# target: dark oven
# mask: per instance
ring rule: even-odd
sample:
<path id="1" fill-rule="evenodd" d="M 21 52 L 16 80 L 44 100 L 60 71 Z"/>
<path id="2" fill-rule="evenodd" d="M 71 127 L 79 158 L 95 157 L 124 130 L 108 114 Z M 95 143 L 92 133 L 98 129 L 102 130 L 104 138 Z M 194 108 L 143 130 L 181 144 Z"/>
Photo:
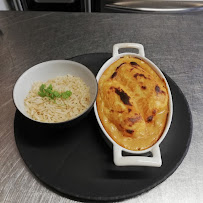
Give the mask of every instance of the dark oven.
<path id="1" fill-rule="evenodd" d="M 13 0 L 14 4 L 15 4 L 16 10 L 24 10 L 47 11 L 56 11 L 79 12 L 101 12 L 114 13 L 116 12 L 123 13 L 152 12 L 181 12 L 198 11 L 203 10 L 203 0 Z"/>
<path id="2" fill-rule="evenodd" d="M 91 12 L 91 0 L 13 0 L 13 4 L 14 4 L 16 10 L 20 10 L 22 11 L 26 10 L 39 11 L 55 11 L 74 12 Z"/>

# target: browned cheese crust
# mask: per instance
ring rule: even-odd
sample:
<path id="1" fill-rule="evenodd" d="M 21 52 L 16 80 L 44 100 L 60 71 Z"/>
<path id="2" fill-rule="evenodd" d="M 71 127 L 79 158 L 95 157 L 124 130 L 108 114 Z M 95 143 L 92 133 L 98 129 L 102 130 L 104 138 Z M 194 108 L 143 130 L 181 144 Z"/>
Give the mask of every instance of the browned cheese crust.
<path id="1" fill-rule="evenodd" d="M 109 67 L 105 71 L 100 78 L 98 87 L 99 87 L 97 99 L 97 108 L 100 119 L 105 129 L 115 142 L 127 149 L 137 151 L 147 149 L 157 142 L 165 128 L 169 109 L 168 104 L 169 98 L 165 82 L 152 69 L 147 63 L 140 59 L 132 56 L 124 56 L 115 62 Z"/>

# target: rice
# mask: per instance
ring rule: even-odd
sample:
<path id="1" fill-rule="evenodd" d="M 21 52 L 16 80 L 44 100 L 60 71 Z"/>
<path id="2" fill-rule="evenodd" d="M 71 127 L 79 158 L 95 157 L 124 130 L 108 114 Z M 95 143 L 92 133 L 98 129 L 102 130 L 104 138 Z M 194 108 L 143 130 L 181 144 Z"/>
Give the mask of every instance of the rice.
<path id="1" fill-rule="evenodd" d="M 69 75 L 64 76 L 59 76 L 55 78 L 51 79 L 46 82 L 35 82 L 32 87 L 24 101 L 26 111 L 31 118 L 38 121 L 43 122 L 54 123 L 66 121 L 76 117 L 87 109 L 90 103 L 90 94 L 89 87 L 83 82 L 81 78 Z M 50 99 L 47 97 L 42 97 L 38 95 L 39 89 L 42 84 L 45 84 L 47 88 L 52 83 L 52 88 L 60 93 L 64 92 L 68 90 L 72 92 L 72 94 L 69 98 L 65 99 L 61 98 L 57 98 L 54 100 Z"/>

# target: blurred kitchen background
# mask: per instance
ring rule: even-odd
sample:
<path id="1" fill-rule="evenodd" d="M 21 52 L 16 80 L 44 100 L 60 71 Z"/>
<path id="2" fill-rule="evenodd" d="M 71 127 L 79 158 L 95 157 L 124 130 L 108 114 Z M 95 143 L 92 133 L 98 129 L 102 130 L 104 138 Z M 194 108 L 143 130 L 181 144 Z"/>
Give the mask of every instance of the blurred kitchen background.
<path id="1" fill-rule="evenodd" d="M 130 13 L 145 12 L 186 12 L 203 11 L 203 0 L 130 0 L 72 0 L 0 0 L 0 10 L 9 10 L 24 11 L 28 10 L 33 11 L 52 11 L 75 12 L 126 12 Z"/>

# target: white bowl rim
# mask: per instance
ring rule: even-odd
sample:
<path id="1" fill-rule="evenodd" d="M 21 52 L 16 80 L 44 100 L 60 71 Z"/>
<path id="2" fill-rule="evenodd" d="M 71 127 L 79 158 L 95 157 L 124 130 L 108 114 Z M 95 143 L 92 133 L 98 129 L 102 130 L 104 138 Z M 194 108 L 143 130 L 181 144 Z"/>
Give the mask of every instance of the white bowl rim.
<path id="1" fill-rule="evenodd" d="M 62 124 L 65 123 L 70 122 L 78 118 L 84 114 L 90 109 L 91 109 L 96 99 L 98 91 L 98 84 L 96 78 L 90 69 L 89 69 L 84 65 L 80 63 L 74 61 L 68 60 L 64 60 L 58 59 L 60 60 L 50 60 L 39 63 L 29 68 L 21 74 L 19 78 L 17 80 L 14 86 L 13 91 L 13 100 L 16 107 L 21 113 L 22 114 L 27 118 L 38 123 L 52 125 Z M 96 88 L 96 90 L 94 98 L 87 109 L 77 116 L 71 119 L 66 121 L 53 123 L 38 121 L 33 119 L 22 112 L 18 106 L 17 102 L 16 101 L 16 92 L 17 86 L 21 79 L 29 72 L 35 69 L 39 69 L 41 68 L 40 66 L 44 64 L 55 63 L 59 63 L 61 62 L 69 64 L 73 64 L 77 65 L 81 67 L 87 71 L 92 75 L 95 80 Z"/>
<path id="2" fill-rule="evenodd" d="M 169 97 L 169 112 L 167 118 L 167 120 L 164 131 L 159 139 L 155 144 L 148 148 L 144 150 L 136 151 L 130 150 L 123 147 L 116 143 L 106 131 L 100 120 L 97 109 L 96 101 L 95 100 L 94 106 L 94 110 L 96 117 L 98 123 L 104 134 L 112 144 L 117 146 L 123 150 L 121 151 L 124 151 L 133 154 L 143 154 L 152 151 L 153 148 L 160 145 L 160 144 L 164 139 L 170 127 L 172 121 L 173 109 L 173 104 L 171 91 L 168 83 L 165 77 L 160 69 L 151 61 L 145 57 L 142 56 L 138 54 L 127 52 L 113 56 L 105 62 L 99 71 L 96 77 L 98 83 L 99 81 L 99 80 L 104 71 L 113 63 L 122 57 L 127 55 L 134 56 L 148 63 L 159 76 L 162 80 L 163 79 L 166 85 Z"/>

